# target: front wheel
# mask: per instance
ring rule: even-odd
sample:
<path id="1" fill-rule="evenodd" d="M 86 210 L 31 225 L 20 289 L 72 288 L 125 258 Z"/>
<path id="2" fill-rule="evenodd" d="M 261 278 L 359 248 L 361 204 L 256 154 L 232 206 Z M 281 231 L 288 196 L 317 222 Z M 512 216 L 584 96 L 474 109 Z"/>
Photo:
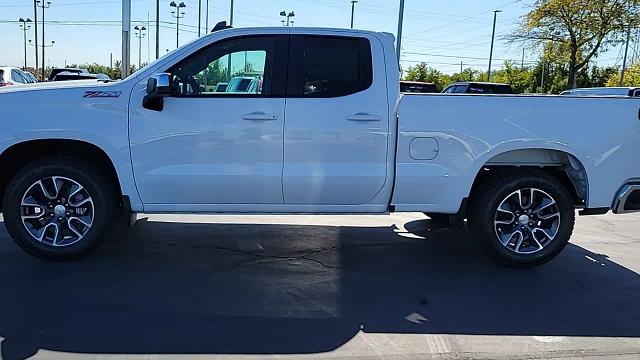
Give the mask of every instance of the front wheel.
<path id="1" fill-rule="evenodd" d="M 521 169 L 512 171 L 498 171 L 477 190 L 477 196 L 473 199 L 468 217 L 472 232 L 496 260 L 505 265 L 519 267 L 532 267 L 546 263 L 558 255 L 568 242 L 573 230 L 575 219 L 575 211 L 570 195 L 562 183 L 552 176 L 541 170 L 535 169 Z"/>
<path id="2" fill-rule="evenodd" d="M 98 247 L 108 235 L 113 223 L 117 202 L 114 188 L 103 171 L 88 162 L 68 156 L 52 156 L 39 159 L 27 165 L 14 176 L 8 185 L 3 204 L 4 221 L 10 235 L 20 247 L 32 255 L 49 260 L 68 260 L 83 257 Z"/>

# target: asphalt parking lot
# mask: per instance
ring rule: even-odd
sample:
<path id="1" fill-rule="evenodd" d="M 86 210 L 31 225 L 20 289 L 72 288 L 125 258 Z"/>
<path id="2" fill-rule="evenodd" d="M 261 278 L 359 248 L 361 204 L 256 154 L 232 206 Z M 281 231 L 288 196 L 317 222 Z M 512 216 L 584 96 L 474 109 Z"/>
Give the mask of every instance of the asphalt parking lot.
<path id="1" fill-rule="evenodd" d="M 572 242 L 557 259 L 543 267 L 529 270 L 502 268 L 489 260 L 464 230 L 437 229 L 423 214 L 396 214 L 388 216 L 150 216 L 131 229 L 121 229 L 97 254 L 76 263 L 45 263 L 29 256 L 15 246 L 2 226 L 0 233 L 0 338 L 3 359 L 17 359 L 33 356 L 44 359 L 124 358 L 200 359 L 221 357 L 244 358 L 412 358 L 429 359 L 622 358 L 640 358 L 640 215 L 579 217 Z"/>

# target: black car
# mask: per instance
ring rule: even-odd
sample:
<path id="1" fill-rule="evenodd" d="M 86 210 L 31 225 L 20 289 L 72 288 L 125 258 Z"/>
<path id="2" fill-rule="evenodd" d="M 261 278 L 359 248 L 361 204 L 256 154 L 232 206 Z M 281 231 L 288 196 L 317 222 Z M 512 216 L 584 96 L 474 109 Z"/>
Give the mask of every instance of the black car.
<path id="1" fill-rule="evenodd" d="M 432 83 L 413 81 L 400 81 L 400 93 L 438 93 L 436 85 Z"/>
<path id="2" fill-rule="evenodd" d="M 513 94 L 514 92 L 509 84 L 494 83 L 484 82 L 458 82 L 450 85 L 441 92 L 444 93 L 455 93 L 478 94 Z"/>
<path id="3" fill-rule="evenodd" d="M 103 74 L 94 74 L 85 72 L 81 73 L 65 72 L 67 71 L 59 73 L 55 76 L 49 81 L 57 81 L 80 80 L 99 80 L 108 81 L 111 79 L 107 75 Z"/>
<path id="4" fill-rule="evenodd" d="M 84 69 L 76 68 L 53 68 L 48 78 L 48 81 L 54 81 L 54 78 L 59 74 L 63 72 L 73 74 L 77 74 L 88 73 L 88 71 Z"/>

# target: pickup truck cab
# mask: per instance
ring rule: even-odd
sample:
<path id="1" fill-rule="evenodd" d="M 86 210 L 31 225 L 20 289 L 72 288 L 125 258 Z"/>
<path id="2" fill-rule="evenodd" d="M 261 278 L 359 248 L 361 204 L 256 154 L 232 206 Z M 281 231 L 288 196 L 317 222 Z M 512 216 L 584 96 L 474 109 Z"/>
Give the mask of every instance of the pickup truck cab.
<path id="1" fill-rule="evenodd" d="M 0 191 L 5 225 L 16 242 L 29 253 L 47 259 L 75 259 L 90 253 L 105 239 L 119 211 L 154 213 L 351 213 L 424 212 L 436 218 L 466 220 L 472 232 L 498 261 L 515 266 L 534 266 L 552 260 L 570 240 L 577 208 L 584 214 L 621 213 L 640 210 L 640 165 L 637 160 L 640 125 L 637 101 L 621 97 L 595 99 L 546 96 L 439 94 L 401 95 L 392 34 L 353 30 L 276 27 L 225 29 L 200 38 L 168 54 L 120 82 L 82 81 L 40 84 L 0 90 L 3 121 L 0 131 Z M 248 74 L 263 81 L 256 92 L 215 92 L 216 85 Z"/>

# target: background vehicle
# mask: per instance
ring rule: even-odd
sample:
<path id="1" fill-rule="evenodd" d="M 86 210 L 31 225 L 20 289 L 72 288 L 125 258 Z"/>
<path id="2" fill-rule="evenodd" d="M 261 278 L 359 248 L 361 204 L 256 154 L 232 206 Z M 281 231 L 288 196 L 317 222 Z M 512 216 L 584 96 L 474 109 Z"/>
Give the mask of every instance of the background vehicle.
<path id="1" fill-rule="evenodd" d="M 7 121 L 0 129 L 0 186 L 4 223 L 17 244 L 30 253 L 46 259 L 74 259 L 93 252 L 113 226 L 117 212 L 256 213 L 355 213 L 422 212 L 467 220 L 470 230 L 498 261 L 513 266 L 537 266 L 554 258 L 567 244 L 573 230 L 576 208 L 586 215 L 640 211 L 640 165 L 637 160 L 640 126 L 638 102 L 623 97 L 573 98 L 554 96 L 448 96 L 440 94 L 400 94 L 399 68 L 391 34 L 352 30 L 275 27 L 220 30 L 191 42 L 119 82 L 48 83 L 37 87 L 8 87 L 0 91 L 0 106 Z M 206 91 L 239 68 L 250 69 L 253 76 L 234 76 L 229 85 L 230 95 Z M 262 82 L 254 94 L 245 92 L 256 78 Z M 467 84 L 468 89 L 484 84 Z"/>
<path id="2" fill-rule="evenodd" d="M 107 75 L 103 74 L 80 73 L 64 72 L 60 72 L 50 81 L 57 81 L 80 80 L 93 80 L 91 79 L 100 80 L 111 80 Z"/>
<path id="3" fill-rule="evenodd" d="M 58 74 L 63 72 L 71 74 L 77 74 L 88 73 L 88 71 L 84 69 L 76 68 L 52 68 L 48 78 L 48 81 L 54 81 L 54 79 Z"/>
<path id="4" fill-rule="evenodd" d="M 256 94 L 260 94 L 262 91 L 262 80 L 258 78 L 253 78 L 250 83 L 246 90 L 247 93 Z"/>
<path id="5" fill-rule="evenodd" d="M 456 93 L 479 94 L 513 94 L 513 90 L 509 84 L 492 83 L 484 82 L 458 82 L 450 85 L 441 92 L 444 93 Z"/>
<path id="6" fill-rule="evenodd" d="M 436 85 L 432 83 L 413 81 L 406 81 L 402 80 L 404 81 L 400 81 L 400 93 L 438 93 Z"/>
<path id="7" fill-rule="evenodd" d="M 574 89 L 566 90 L 560 93 L 560 95 L 581 96 L 596 96 L 600 95 L 607 96 L 619 96 L 640 97 L 640 88 L 636 87 L 597 87 L 593 88 L 578 88 Z"/>
<path id="8" fill-rule="evenodd" d="M 233 77 L 229 82 L 224 92 L 234 93 L 241 92 L 247 92 L 251 84 L 256 78 L 251 77 L 239 76 L 237 77 Z"/>
<path id="9" fill-rule="evenodd" d="M 0 86 L 8 86 L 16 84 L 25 84 L 32 83 L 31 78 L 26 75 L 21 69 L 14 67 L 0 67 L 4 72 L 4 81 L 0 82 Z"/>
<path id="10" fill-rule="evenodd" d="M 215 92 L 226 92 L 226 91 L 228 84 L 228 83 L 221 82 L 215 85 L 213 92 L 214 91 Z"/>
<path id="11" fill-rule="evenodd" d="M 36 83 L 38 82 L 36 77 L 31 72 L 27 71 L 23 71 L 23 75 L 24 73 L 28 79 L 29 77 L 31 83 Z"/>

